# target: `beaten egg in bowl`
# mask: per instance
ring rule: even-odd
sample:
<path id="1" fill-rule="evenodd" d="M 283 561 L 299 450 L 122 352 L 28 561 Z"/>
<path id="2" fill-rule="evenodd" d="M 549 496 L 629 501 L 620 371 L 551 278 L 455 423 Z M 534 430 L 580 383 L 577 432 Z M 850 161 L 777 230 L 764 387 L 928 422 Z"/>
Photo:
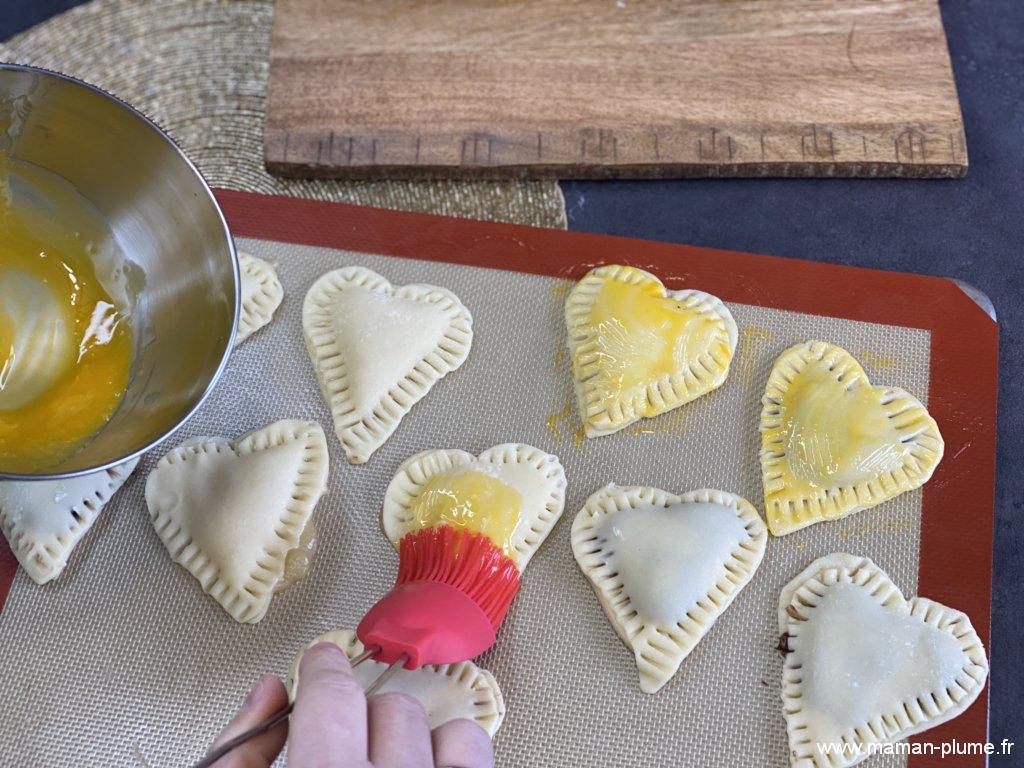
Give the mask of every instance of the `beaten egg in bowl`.
<path id="1" fill-rule="evenodd" d="M 132 363 L 132 339 L 129 298 L 120 281 L 120 260 L 114 240 L 98 214 L 67 182 L 41 168 L 0 157 L 0 467 L 9 472 L 37 472 L 59 464 L 85 444 L 112 417 L 127 389 Z"/>

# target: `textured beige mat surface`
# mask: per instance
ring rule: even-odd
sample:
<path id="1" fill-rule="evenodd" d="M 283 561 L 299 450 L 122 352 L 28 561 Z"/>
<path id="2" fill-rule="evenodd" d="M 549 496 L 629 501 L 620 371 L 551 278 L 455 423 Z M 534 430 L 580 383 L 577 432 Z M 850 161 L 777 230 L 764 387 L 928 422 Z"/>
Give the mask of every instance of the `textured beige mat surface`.
<path id="1" fill-rule="evenodd" d="M 740 343 L 732 372 L 722 389 L 664 416 L 580 445 L 564 346 L 562 303 L 567 283 L 552 278 L 242 239 L 241 248 L 277 262 L 287 296 L 275 321 L 239 347 L 214 395 L 172 443 L 197 435 L 235 436 L 279 418 L 312 418 L 331 429 L 300 334 L 301 302 L 307 288 L 323 271 L 356 263 L 382 272 L 395 283 L 429 282 L 454 290 L 474 314 L 475 342 L 465 366 L 439 383 L 365 466 L 349 466 L 332 434 L 329 494 L 317 508 L 320 550 L 307 579 L 275 600 L 259 625 L 239 626 L 167 554 L 148 521 L 143 495 L 145 476 L 169 445 L 148 456 L 101 517 L 57 583 L 41 588 L 19 573 L 0 621 L 0 682 L 6 691 L 0 738 L 8 768 L 55 766 L 181 766 L 200 754 L 260 671 L 284 675 L 295 651 L 322 630 L 352 626 L 392 582 L 398 559 L 380 531 L 379 512 L 384 489 L 401 460 L 421 450 L 447 446 L 476 452 L 505 441 L 524 441 L 560 455 L 569 480 L 566 513 L 525 573 L 524 585 L 496 644 L 479 662 L 496 674 L 509 710 L 495 743 L 502 768 L 581 768 L 685 765 L 704 768 L 785 766 L 787 753 L 779 690 L 776 606 L 781 587 L 816 556 L 839 550 L 869 555 L 909 594 L 916 592 L 921 492 L 912 492 L 847 520 L 818 525 L 770 543 L 759 572 L 659 694 L 641 694 L 632 657 L 615 635 L 570 553 L 570 522 L 589 494 L 607 482 L 654 485 L 675 492 L 710 486 L 740 494 L 761 506 L 757 424 L 762 388 L 776 354 L 795 341 L 817 336 L 841 344 L 859 357 L 875 384 L 900 385 L 923 399 L 928 392 L 929 333 L 730 304 L 740 329 Z M 902 766 L 903 758 L 875 757 L 864 763 L 872 768 Z"/>
<path id="2" fill-rule="evenodd" d="M 289 195 L 470 218 L 564 228 L 566 221 L 563 196 L 555 182 L 342 182 L 279 180 L 264 170 L 262 145 L 273 3 L 269 0 L 93 0 L 0 44 L 0 59 L 58 70 L 103 87 L 149 115 L 178 141 L 213 186 L 257 192 Z"/>

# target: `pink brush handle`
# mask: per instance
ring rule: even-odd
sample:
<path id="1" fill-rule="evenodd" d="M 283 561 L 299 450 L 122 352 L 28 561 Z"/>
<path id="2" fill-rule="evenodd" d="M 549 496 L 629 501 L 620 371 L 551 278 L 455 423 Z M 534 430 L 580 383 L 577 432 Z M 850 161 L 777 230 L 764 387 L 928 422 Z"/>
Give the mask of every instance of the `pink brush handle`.
<path id="1" fill-rule="evenodd" d="M 475 602 L 462 591 L 445 583 L 430 581 L 417 581 L 399 585 L 381 599 L 366 615 L 357 628 L 357 636 L 366 648 L 377 645 L 381 650 L 373 656 L 376 661 L 393 664 L 405 654 L 409 657 L 404 666 L 411 670 L 425 665 L 455 663 L 474 658 L 495 644 L 496 633 L 488 617 Z"/>

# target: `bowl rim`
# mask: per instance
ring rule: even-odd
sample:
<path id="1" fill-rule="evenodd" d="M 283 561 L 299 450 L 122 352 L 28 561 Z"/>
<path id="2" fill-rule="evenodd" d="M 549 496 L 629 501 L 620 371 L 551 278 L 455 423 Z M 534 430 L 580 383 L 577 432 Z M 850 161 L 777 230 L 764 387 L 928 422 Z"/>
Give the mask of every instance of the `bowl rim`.
<path id="1" fill-rule="evenodd" d="M 61 72 L 37 66 L 8 62 L 0 62 L 0 72 L 7 71 L 21 72 L 55 78 L 86 89 L 95 93 L 115 104 L 140 120 L 174 151 L 196 177 L 205 196 L 212 205 L 227 243 L 231 260 L 234 289 L 234 308 L 231 331 L 217 367 L 203 391 L 195 401 L 176 421 L 147 443 L 116 459 L 90 467 L 71 471 L 27 474 L 0 471 L 0 481 L 48 481 L 72 479 L 103 472 L 143 456 L 179 430 L 206 401 L 222 376 L 233 351 L 241 309 L 241 275 L 235 242 L 222 210 L 209 184 L 201 172 L 177 143 L 152 119 L 128 103 L 98 86 Z"/>

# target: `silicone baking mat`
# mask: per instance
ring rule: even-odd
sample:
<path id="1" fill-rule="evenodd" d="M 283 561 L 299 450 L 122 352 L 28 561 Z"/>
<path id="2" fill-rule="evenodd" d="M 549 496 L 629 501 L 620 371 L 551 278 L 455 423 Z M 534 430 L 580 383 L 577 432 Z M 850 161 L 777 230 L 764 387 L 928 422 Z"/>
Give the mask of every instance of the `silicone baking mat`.
<path id="1" fill-rule="evenodd" d="M 965 611 L 987 641 L 989 621 L 997 329 L 993 321 L 951 281 L 677 246 L 221 191 L 220 197 L 241 249 L 275 262 L 287 295 L 273 322 L 238 348 L 213 396 L 178 435 L 148 456 L 101 516 L 58 582 L 41 588 L 13 569 L 8 551 L 0 585 L 10 589 L 0 623 L 0 678 L 5 694 L 0 736 L 5 766 L 181 766 L 198 757 L 261 670 L 284 674 L 295 651 L 321 631 L 352 626 L 393 581 L 398 558 L 379 530 L 382 492 L 401 460 L 420 450 L 450 446 L 476 452 L 506 440 L 533 444 L 562 457 L 569 483 L 565 515 L 524 575 L 524 585 L 495 647 L 478 661 L 496 674 L 509 710 L 495 741 L 498 763 L 505 768 L 678 765 L 701 766 L 785 766 L 788 761 L 779 690 L 776 608 L 780 588 L 815 557 L 838 550 L 871 556 L 909 596 L 919 592 Z M 762 504 L 758 457 L 759 400 L 774 357 L 793 342 L 813 337 L 837 342 L 859 357 L 875 384 L 902 386 L 927 402 L 946 438 L 946 455 L 928 486 L 850 518 L 771 540 L 759 572 L 659 694 L 641 694 L 632 656 L 618 640 L 569 551 L 570 522 L 589 494 L 608 482 L 653 485 L 674 492 L 713 486 Z M 146 473 L 169 447 L 193 435 L 236 436 L 279 418 L 317 419 L 331 435 L 330 491 L 317 508 L 320 548 L 308 578 L 273 602 L 265 619 L 254 627 L 235 624 L 168 555 L 149 524 L 143 496 Z M 567 287 L 591 265 L 622 261 L 654 271 L 672 288 L 699 287 L 727 300 L 739 326 L 739 346 L 730 377 L 720 390 L 668 414 L 601 439 L 581 441 L 565 352 L 562 303 Z M 475 340 L 467 364 L 437 385 L 365 466 L 349 466 L 337 444 L 301 338 L 301 305 L 306 290 L 321 273 L 349 263 L 371 267 L 398 284 L 430 282 L 452 289 L 474 313 Z M 931 741 L 985 740 L 987 703 L 983 695 L 964 716 L 923 736 Z M 878 756 L 864 764 L 876 768 L 906 765 L 908 759 Z"/>

